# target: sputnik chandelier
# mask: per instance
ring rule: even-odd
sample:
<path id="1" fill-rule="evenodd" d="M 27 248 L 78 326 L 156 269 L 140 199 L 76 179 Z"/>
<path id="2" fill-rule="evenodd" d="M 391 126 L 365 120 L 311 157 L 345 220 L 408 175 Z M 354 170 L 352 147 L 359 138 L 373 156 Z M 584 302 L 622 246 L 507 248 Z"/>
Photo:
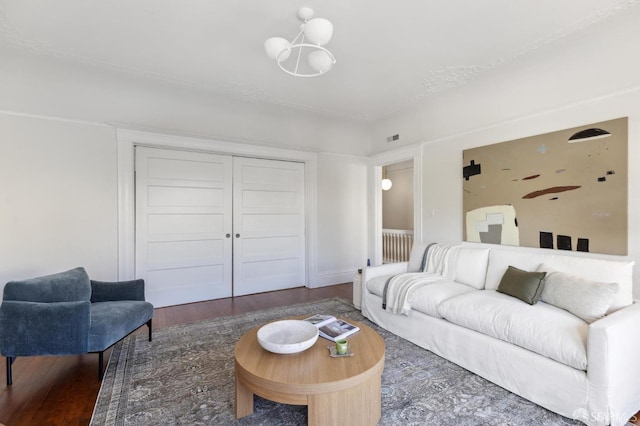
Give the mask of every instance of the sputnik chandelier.
<path id="1" fill-rule="evenodd" d="M 287 39 L 280 37 L 272 37 L 266 40 L 264 45 L 267 56 L 275 61 L 284 72 L 297 77 L 313 77 L 321 75 L 330 70 L 336 62 L 334 55 L 324 47 L 331 39 L 333 34 L 333 25 L 329 20 L 321 18 L 313 18 L 314 12 L 310 7 L 301 7 L 298 12 L 298 17 L 303 23 L 297 36 L 290 43 Z M 301 63 L 301 58 L 306 55 L 307 64 Z"/>

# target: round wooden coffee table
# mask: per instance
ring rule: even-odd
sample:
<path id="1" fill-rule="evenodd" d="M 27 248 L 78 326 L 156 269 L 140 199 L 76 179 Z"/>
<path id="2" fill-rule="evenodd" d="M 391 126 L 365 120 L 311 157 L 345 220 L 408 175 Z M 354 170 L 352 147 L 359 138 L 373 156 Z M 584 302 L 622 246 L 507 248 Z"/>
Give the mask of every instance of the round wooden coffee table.
<path id="1" fill-rule="evenodd" d="M 235 347 L 235 411 L 238 419 L 253 413 L 254 405 L 254 394 L 279 403 L 308 406 L 308 425 L 376 425 L 381 416 L 381 378 L 384 366 L 385 346 L 382 337 L 367 325 L 349 320 L 360 328 L 359 332 L 347 338 L 354 356 L 333 358 L 326 347 L 335 343 L 321 337 L 311 348 L 296 354 L 276 354 L 266 351 L 259 345 L 256 335 L 260 326 L 253 328 L 241 337 Z"/>

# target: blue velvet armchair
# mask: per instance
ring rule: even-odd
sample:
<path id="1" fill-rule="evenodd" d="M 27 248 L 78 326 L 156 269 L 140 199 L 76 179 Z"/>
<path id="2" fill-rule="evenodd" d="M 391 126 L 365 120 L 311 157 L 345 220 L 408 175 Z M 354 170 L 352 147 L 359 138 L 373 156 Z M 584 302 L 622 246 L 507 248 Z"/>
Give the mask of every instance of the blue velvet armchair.
<path id="1" fill-rule="evenodd" d="M 152 338 L 153 305 L 145 301 L 143 280 L 115 282 L 103 282 L 90 280 L 84 268 L 79 267 L 65 272 L 21 281 L 12 281 L 6 284 L 0 309 L 0 354 L 6 357 L 7 385 L 12 385 L 12 364 L 17 356 L 65 355 L 95 353 L 99 354 L 98 379 L 103 378 L 103 355 L 104 351 L 143 325 L 148 325 L 150 342 Z"/>

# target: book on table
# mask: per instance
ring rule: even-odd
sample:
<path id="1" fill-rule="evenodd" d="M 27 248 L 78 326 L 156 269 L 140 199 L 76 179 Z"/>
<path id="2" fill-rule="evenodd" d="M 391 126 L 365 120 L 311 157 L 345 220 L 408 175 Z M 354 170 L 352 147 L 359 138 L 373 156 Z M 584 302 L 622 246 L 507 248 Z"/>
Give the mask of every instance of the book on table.
<path id="1" fill-rule="evenodd" d="M 330 315 L 325 315 L 317 314 L 303 320 L 313 323 L 319 330 L 319 335 L 326 339 L 334 341 L 345 338 L 359 331 L 359 327 Z"/>

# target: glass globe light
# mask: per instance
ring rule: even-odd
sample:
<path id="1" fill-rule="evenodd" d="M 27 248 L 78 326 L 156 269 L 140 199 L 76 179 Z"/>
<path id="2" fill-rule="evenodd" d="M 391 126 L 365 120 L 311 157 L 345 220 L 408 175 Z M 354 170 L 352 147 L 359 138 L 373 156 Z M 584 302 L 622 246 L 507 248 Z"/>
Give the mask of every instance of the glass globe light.
<path id="1" fill-rule="evenodd" d="M 308 62 L 310 66 L 314 70 L 319 73 L 324 73 L 330 70 L 333 66 L 334 62 L 328 53 L 322 50 L 315 50 L 308 55 Z"/>
<path id="2" fill-rule="evenodd" d="M 305 22 L 309 20 L 313 17 L 314 13 L 313 9 L 308 7 L 301 7 L 298 11 L 298 16 L 301 20 Z"/>
<path id="3" fill-rule="evenodd" d="M 313 44 L 321 46 L 327 44 L 331 40 L 333 33 L 333 26 L 331 22 L 326 19 L 322 18 L 314 18 L 305 23 L 304 32 L 306 38 Z"/>
<path id="4" fill-rule="evenodd" d="M 392 185 L 392 181 L 389 179 L 383 179 L 382 182 L 382 190 L 386 191 L 390 189 L 391 189 Z"/>
<path id="5" fill-rule="evenodd" d="M 290 44 L 288 40 L 280 37 L 271 37 L 265 41 L 264 45 L 265 51 L 267 55 L 270 59 L 277 60 L 280 62 L 286 61 L 290 55 L 290 51 L 287 50 Z M 286 51 L 283 53 L 281 52 Z"/>

